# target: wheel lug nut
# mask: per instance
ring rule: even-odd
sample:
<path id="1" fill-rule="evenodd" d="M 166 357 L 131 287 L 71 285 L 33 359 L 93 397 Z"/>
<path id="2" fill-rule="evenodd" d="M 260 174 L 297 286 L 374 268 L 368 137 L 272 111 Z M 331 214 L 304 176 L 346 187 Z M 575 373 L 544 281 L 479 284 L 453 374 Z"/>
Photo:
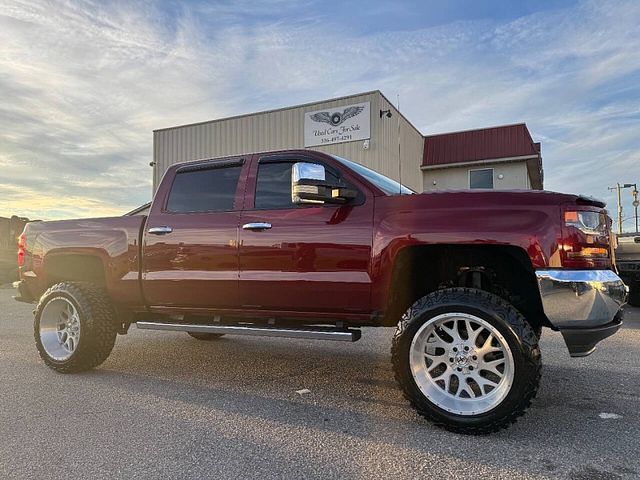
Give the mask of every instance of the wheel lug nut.
<path id="1" fill-rule="evenodd" d="M 472 358 L 474 359 L 472 360 L 477 360 L 477 356 L 474 355 Z"/>
<path id="2" fill-rule="evenodd" d="M 467 347 L 466 345 L 464 348 L 465 351 L 468 351 L 469 349 L 468 345 Z"/>
<path id="3" fill-rule="evenodd" d="M 456 352 L 457 352 L 457 347 L 453 347 L 453 351 Z"/>
<path id="4" fill-rule="evenodd" d="M 469 370 L 473 370 L 475 368 L 473 366 L 469 366 Z"/>
<path id="5" fill-rule="evenodd" d="M 461 367 L 457 367 L 457 371 L 460 372 L 462 371 L 462 368 Z"/>
<path id="6" fill-rule="evenodd" d="M 449 358 L 449 360 L 452 364 L 454 360 L 453 358 Z"/>

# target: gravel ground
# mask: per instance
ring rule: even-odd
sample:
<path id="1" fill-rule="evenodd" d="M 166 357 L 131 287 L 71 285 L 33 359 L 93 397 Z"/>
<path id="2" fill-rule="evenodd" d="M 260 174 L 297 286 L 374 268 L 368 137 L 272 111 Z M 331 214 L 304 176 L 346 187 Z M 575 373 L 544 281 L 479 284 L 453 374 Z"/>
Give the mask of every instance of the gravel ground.
<path id="1" fill-rule="evenodd" d="M 392 377 L 389 349 L 393 329 L 365 329 L 362 340 L 353 344 L 230 336 L 214 342 L 201 342 L 180 333 L 138 331 L 133 327 L 129 335 L 120 337 L 110 358 L 98 370 L 78 375 L 57 375 L 39 361 L 33 342 L 31 306 L 12 301 L 13 289 L 0 287 L 0 478 L 413 478 L 423 475 L 434 478 L 565 478 L 579 480 L 640 478 L 640 413 L 640 309 L 628 308 L 625 326 L 616 336 L 604 341 L 591 357 L 571 360 L 558 333 L 545 331 L 541 340 L 544 365 L 542 385 L 532 409 L 509 430 L 485 437 L 470 437 L 443 432 L 423 420 L 405 403 Z M 306 388 L 311 392 L 302 396 L 295 391 Z"/>

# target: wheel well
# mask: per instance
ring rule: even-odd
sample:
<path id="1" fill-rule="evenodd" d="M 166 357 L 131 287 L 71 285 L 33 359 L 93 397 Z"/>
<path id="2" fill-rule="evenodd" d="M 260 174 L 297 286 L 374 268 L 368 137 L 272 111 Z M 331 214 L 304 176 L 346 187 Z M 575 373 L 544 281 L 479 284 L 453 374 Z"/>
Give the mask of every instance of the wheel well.
<path id="1" fill-rule="evenodd" d="M 395 260 L 388 303 L 383 321 L 386 326 L 394 326 L 408 307 L 421 297 L 438 289 L 453 287 L 466 287 L 475 288 L 491 292 L 505 299 L 523 314 L 532 326 L 552 326 L 544 314 L 534 270 L 526 252 L 520 247 L 492 245 L 433 245 L 407 247 L 400 251 Z"/>
<path id="2" fill-rule="evenodd" d="M 49 258 L 45 257 L 44 270 L 47 286 L 50 286 L 63 281 L 85 281 L 93 283 L 94 285 L 104 287 L 106 283 L 104 266 L 102 261 L 98 256 L 73 254 L 74 255 L 56 255 Z"/>

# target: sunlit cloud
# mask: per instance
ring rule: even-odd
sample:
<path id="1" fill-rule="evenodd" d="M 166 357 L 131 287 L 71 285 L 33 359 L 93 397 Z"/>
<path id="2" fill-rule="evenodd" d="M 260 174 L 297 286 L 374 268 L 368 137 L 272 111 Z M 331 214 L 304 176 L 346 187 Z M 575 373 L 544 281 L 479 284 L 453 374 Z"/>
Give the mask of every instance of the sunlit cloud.
<path id="1" fill-rule="evenodd" d="M 369 1 L 357 23 L 349 16 L 328 17 L 322 3 L 293 1 L 189 3 L 137 2 L 24 2 L 10 0 L 0 11 L 0 215 L 18 214 L 46 218 L 119 214 L 150 200 L 151 190 L 152 129 L 279 107 L 379 88 L 393 100 L 399 92 L 402 110 L 424 134 L 526 121 L 535 139 L 542 141 L 546 188 L 598 196 L 614 202 L 607 187 L 617 182 L 640 182 L 640 28 L 640 3 L 634 1 L 569 3 L 546 8 L 541 2 L 535 11 L 506 15 L 439 14 L 439 2 L 421 2 L 407 9 Z M 515 8 L 508 2 L 494 9 Z"/>

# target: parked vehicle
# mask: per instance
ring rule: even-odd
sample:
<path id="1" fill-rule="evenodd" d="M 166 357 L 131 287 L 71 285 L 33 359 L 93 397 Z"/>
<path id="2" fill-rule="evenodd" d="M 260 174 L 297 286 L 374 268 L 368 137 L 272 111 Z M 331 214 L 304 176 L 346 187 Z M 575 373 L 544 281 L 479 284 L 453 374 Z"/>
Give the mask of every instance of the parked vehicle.
<path id="1" fill-rule="evenodd" d="M 18 246 L 18 238 L 28 221 L 26 217 L 19 217 L 15 215 L 9 218 L 5 217 L 0 217 L 0 284 L 7 282 L 12 282 L 18 279 L 18 268 L 16 264 L 16 254 Z"/>
<path id="2" fill-rule="evenodd" d="M 640 306 L 640 233 L 626 233 L 617 236 L 617 247 L 615 251 L 616 261 L 620 276 L 629 288 L 629 304 L 635 306 Z"/>
<path id="3" fill-rule="evenodd" d="M 538 191 L 466 191 L 417 194 L 383 175 L 350 161 L 320 152 L 291 150 L 187 163 L 168 168 L 147 215 L 28 224 L 21 238 L 19 300 L 37 303 L 34 326 L 37 348 L 46 365 L 61 373 L 77 372 L 98 366 L 109 356 L 118 333 L 125 334 L 134 322 L 138 328 L 183 331 L 200 340 L 213 340 L 224 334 L 257 335 L 356 341 L 363 326 L 397 326 L 392 345 L 393 370 L 404 395 L 423 417 L 452 431 L 475 434 L 492 432 L 507 426 L 524 413 L 538 389 L 541 371 L 539 338 L 542 327 L 561 331 L 571 356 L 590 355 L 598 342 L 619 330 L 627 291 L 614 270 L 606 211 L 602 202 L 580 196 Z"/>

